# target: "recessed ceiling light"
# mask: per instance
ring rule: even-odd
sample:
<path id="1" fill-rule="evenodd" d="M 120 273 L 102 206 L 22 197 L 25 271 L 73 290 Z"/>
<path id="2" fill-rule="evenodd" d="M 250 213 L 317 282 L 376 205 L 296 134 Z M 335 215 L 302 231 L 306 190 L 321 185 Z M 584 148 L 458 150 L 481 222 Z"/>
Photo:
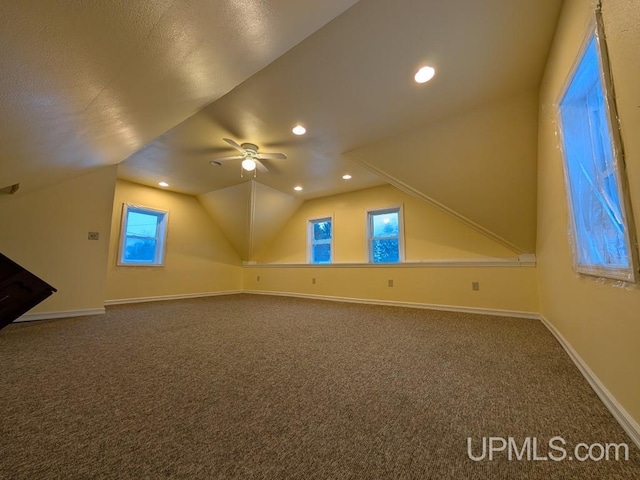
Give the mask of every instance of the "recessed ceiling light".
<path id="1" fill-rule="evenodd" d="M 352 178 L 353 177 L 349 174 L 346 174 L 341 177 L 345 180 L 348 180 Z"/>
<path id="2" fill-rule="evenodd" d="M 296 135 L 304 135 L 306 132 L 306 128 L 301 125 L 296 125 L 292 130 L 292 132 Z"/>
<path id="3" fill-rule="evenodd" d="M 299 186 L 295 186 L 294 189 L 296 191 L 302 191 L 303 189 L 303 187 L 298 185 Z"/>
<path id="4" fill-rule="evenodd" d="M 162 181 L 163 182 L 159 182 L 158 185 L 162 187 L 167 187 L 170 185 L 166 182 Z"/>
<path id="5" fill-rule="evenodd" d="M 414 78 L 417 83 L 423 83 L 427 82 L 433 78 L 435 74 L 435 69 L 429 66 L 421 67 L 415 75 Z"/>

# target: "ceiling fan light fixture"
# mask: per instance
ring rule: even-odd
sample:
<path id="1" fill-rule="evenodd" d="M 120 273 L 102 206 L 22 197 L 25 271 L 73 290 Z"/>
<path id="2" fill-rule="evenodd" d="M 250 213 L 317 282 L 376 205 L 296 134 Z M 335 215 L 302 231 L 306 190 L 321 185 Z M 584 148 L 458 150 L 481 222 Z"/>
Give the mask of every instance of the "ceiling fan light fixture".
<path id="1" fill-rule="evenodd" d="M 252 171 L 256 169 L 256 163 L 253 159 L 247 158 L 242 161 L 242 168 L 247 171 Z"/>
<path id="2" fill-rule="evenodd" d="M 415 75 L 414 78 L 417 83 L 426 83 L 434 77 L 435 73 L 435 69 L 430 66 L 422 66 Z"/>
<path id="3" fill-rule="evenodd" d="M 303 135 L 306 133 L 306 129 L 304 126 L 300 125 L 296 125 L 292 130 L 292 134 L 293 133 L 298 136 Z"/>
<path id="4" fill-rule="evenodd" d="M 214 159 L 209 162 L 211 166 L 220 166 L 224 162 L 241 160 L 241 169 L 240 176 L 243 177 L 243 172 L 251 172 L 254 178 L 258 172 L 263 173 L 267 173 L 270 169 L 262 162 L 274 160 L 287 160 L 287 155 L 280 152 L 264 153 L 258 151 L 259 147 L 255 144 L 247 142 L 240 144 L 233 140 L 228 138 L 222 139 L 241 154 L 232 155 Z"/>
<path id="5" fill-rule="evenodd" d="M 345 180 L 349 180 L 353 177 L 349 174 L 345 174 L 341 177 Z"/>
<path id="6" fill-rule="evenodd" d="M 296 191 L 302 191 L 303 189 L 303 187 L 298 185 L 299 186 L 295 186 L 294 189 Z"/>

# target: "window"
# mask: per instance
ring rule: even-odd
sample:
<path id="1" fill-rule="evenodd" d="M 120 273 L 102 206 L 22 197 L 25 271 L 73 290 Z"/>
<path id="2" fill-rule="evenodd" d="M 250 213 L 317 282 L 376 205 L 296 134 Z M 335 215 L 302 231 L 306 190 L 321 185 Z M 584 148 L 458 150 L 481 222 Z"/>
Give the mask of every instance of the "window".
<path id="1" fill-rule="evenodd" d="M 400 208 L 392 208 L 390 209 L 380 210 L 368 212 L 369 261 L 373 263 L 399 263 L 401 260 L 401 221 Z"/>
<path id="2" fill-rule="evenodd" d="M 124 204 L 123 209 L 120 248 L 118 264 L 132 266 L 158 266 L 164 264 L 164 255 L 166 235 L 166 228 L 168 213 L 152 209 Z"/>
<path id="3" fill-rule="evenodd" d="M 615 116 L 612 88 L 602 80 L 608 78 L 606 52 L 602 45 L 601 22 L 598 18 L 598 31 L 591 34 L 581 58 L 572 74 L 560 101 L 559 110 L 566 182 L 573 237 L 573 256 L 576 270 L 581 273 L 635 282 L 634 261 L 629 226 L 631 221 L 625 204 L 622 149 L 616 122 L 612 120 Z"/>
<path id="4" fill-rule="evenodd" d="M 316 264 L 327 264 L 332 262 L 332 220 L 329 216 L 325 218 L 315 219 L 309 221 L 309 229 L 308 233 L 309 243 L 309 263 Z"/>

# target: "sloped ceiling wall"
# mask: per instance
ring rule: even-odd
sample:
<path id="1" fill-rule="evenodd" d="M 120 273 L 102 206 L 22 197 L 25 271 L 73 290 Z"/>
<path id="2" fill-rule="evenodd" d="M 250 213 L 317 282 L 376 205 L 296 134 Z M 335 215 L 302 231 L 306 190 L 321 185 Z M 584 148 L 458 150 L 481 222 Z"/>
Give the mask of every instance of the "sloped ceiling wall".
<path id="1" fill-rule="evenodd" d="M 226 237 L 237 252 L 242 260 L 248 260 L 250 251 L 251 189 L 251 181 L 204 194 L 197 197 L 205 209 L 220 227 Z"/>
<path id="2" fill-rule="evenodd" d="M 152 140 L 206 105 L 219 98 L 278 58 L 305 38 L 354 4 L 356 0 L 324 0 L 320 2 L 293 0 L 230 1 L 202 0 L 192 2 L 168 0 L 78 2 L 69 0 L 26 2 L 3 2 L 0 17 L 0 41 L 4 47 L 0 52 L 0 187 L 20 182 L 22 193 L 78 176 L 94 168 L 120 162 Z"/>
<path id="3" fill-rule="evenodd" d="M 211 169 L 208 164 L 227 136 L 257 143 L 267 151 L 284 151 L 291 161 L 269 164 L 270 175 L 258 180 L 289 194 L 294 184 L 304 184 L 302 198 L 309 199 L 381 184 L 376 175 L 439 206 L 517 251 L 533 252 L 535 224 L 535 97 L 562 0 L 485 0 L 461 0 L 454 2 L 363 0 L 250 0 L 238 2 L 149 0 L 145 2 L 5 2 L 0 19 L 0 37 L 7 46 L 0 54 L 3 75 L 0 84 L 0 188 L 21 182 L 19 195 L 119 161 L 118 177 L 152 186 L 166 180 L 174 191 L 193 194 L 215 191 L 210 209 L 216 212 L 215 202 L 230 207 L 214 214 L 220 217 L 242 210 L 243 214 L 226 220 L 230 237 L 249 235 L 249 242 L 234 241 L 245 259 L 250 259 L 254 245 L 272 222 L 257 220 L 252 195 L 243 188 L 219 191 L 241 181 L 232 168 Z M 416 85 L 410 77 L 423 62 L 437 66 L 436 78 L 426 86 Z M 298 122 L 307 124 L 309 135 L 292 140 L 291 127 Z M 361 162 L 355 167 L 341 155 L 347 150 Z M 196 121 L 180 122 L 201 110 Z M 173 135 L 169 129 L 179 124 L 185 128 Z M 342 181 L 344 173 L 353 174 L 349 184 Z M 237 203 L 226 197 L 242 197 Z"/>
<path id="4" fill-rule="evenodd" d="M 251 235 L 252 244 L 250 260 L 255 260 L 256 255 L 267 245 L 274 239 L 291 217 L 303 204 L 303 200 L 290 195 L 285 194 L 277 190 L 254 181 L 253 184 L 253 199 L 252 228 Z"/>
<path id="5" fill-rule="evenodd" d="M 197 198 L 221 229 L 243 261 L 252 261 L 259 250 L 273 239 L 295 211 L 303 204 L 302 200 L 251 180 L 241 184 L 198 196 Z"/>
<path id="6" fill-rule="evenodd" d="M 536 191 L 538 100 L 537 91 L 532 90 L 496 100 L 488 104 L 453 115 L 444 120 L 425 124 L 345 154 L 350 159 L 373 171 L 391 184 L 441 209 L 515 252 L 534 253 L 536 244 Z M 269 243 L 302 202 L 297 198 L 253 181 L 208 193 L 198 197 L 225 233 L 244 261 L 252 261 L 264 246 Z"/>
<path id="7" fill-rule="evenodd" d="M 392 184 L 440 207 L 510 248 L 521 253 L 535 252 L 536 216 L 536 174 L 538 102 L 537 91 L 530 91 L 480 107 L 446 119 L 408 130 L 383 141 L 348 152 L 348 157 L 374 170 Z"/>

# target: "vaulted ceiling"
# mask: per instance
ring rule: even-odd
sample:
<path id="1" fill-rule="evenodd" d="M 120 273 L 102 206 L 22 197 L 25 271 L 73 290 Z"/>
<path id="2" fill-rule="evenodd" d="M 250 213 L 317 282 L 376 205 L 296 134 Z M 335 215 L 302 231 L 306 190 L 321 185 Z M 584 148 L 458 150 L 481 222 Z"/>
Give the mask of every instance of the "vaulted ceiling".
<path id="1" fill-rule="evenodd" d="M 241 192 L 261 192 L 292 205 L 273 190 L 302 201 L 389 182 L 444 209 L 515 250 L 530 253 L 535 247 L 535 169 L 537 93 L 562 0 L 395 0 L 260 0 L 183 2 L 179 0 L 58 2 L 1 2 L 0 37 L 4 46 L 0 54 L 0 188 L 20 182 L 20 195 L 102 166 L 119 164 L 119 177 L 150 186 L 166 180 L 173 190 L 223 202 Z M 231 161 L 214 168 L 208 161 L 235 153 L 222 138 L 258 144 L 261 151 L 284 152 L 288 159 L 265 162 L 270 171 L 254 177 L 259 186 L 235 187 L 253 177 L 240 175 L 240 163 Z M 424 63 L 437 68 L 434 80 L 421 86 L 412 81 L 414 72 Z M 297 138 L 290 130 L 297 123 L 307 126 L 308 134 Z M 257 222 L 269 211 L 252 212 Z M 340 177 L 346 172 L 354 177 L 347 182 Z M 293 185 L 302 185 L 302 192 L 294 193 Z"/>

